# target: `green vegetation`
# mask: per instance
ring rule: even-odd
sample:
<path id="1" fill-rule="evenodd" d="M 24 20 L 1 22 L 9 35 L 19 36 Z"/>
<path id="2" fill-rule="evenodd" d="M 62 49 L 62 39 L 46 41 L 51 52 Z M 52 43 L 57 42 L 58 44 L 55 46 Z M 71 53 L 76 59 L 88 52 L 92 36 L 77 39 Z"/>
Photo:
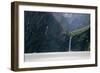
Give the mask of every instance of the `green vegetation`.
<path id="1" fill-rule="evenodd" d="M 80 28 L 76 30 L 71 32 L 67 32 L 66 35 L 69 35 L 69 51 L 71 51 L 71 47 L 72 41 L 71 41 L 73 37 L 82 33 L 86 31 L 90 28 L 89 24 L 88 26 L 81 28 Z M 88 45 L 89 45 L 89 44 L 88 43 Z"/>

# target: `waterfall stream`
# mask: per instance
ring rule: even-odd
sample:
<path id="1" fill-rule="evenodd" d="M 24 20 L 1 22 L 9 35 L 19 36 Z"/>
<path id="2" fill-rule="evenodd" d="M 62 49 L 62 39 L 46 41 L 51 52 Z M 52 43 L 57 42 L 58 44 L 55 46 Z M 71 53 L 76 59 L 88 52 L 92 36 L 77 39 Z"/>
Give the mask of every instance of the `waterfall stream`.
<path id="1" fill-rule="evenodd" d="M 71 44 L 72 36 L 70 36 L 69 41 L 69 53 L 71 50 Z"/>

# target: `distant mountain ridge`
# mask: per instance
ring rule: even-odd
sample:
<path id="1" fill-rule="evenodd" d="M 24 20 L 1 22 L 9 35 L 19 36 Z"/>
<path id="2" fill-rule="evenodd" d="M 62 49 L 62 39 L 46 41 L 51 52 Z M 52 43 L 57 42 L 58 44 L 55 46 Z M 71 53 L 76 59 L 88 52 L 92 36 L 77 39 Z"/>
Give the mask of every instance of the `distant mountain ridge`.
<path id="1" fill-rule="evenodd" d="M 77 29 L 77 28 L 81 28 L 89 25 L 90 23 L 90 19 L 89 21 L 90 17 L 90 14 L 74 13 L 52 13 L 52 14 L 54 17 L 61 25 L 65 30 L 66 31 L 71 32 Z"/>

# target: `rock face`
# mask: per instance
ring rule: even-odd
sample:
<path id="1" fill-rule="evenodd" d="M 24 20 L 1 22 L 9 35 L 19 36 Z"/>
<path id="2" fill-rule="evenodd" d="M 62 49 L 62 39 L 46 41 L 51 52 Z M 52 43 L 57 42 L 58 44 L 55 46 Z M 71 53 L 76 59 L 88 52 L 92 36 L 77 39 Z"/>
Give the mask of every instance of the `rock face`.
<path id="1" fill-rule="evenodd" d="M 69 40 L 70 36 L 65 34 L 78 29 L 79 28 L 86 27 L 84 26 L 90 25 L 90 15 L 88 14 L 71 13 L 63 13 L 47 12 L 37 12 L 29 11 L 25 11 L 24 14 L 24 26 L 25 24 L 24 28 L 24 30 L 25 28 L 24 33 L 25 38 L 24 36 L 25 43 L 24 41 L 25 46 L 24 44 L 25 49 L 25 53 L 31 53 L 48 52 L 64 52 L 70 50 L 68 49 L 69 45 Z M 82 34 L 77 35 L 72 38 L 71 49 L 73 51 L 88 51 L 90 48 L 90 29 L 86 30 L 87 31 L 80 33 Z"/>

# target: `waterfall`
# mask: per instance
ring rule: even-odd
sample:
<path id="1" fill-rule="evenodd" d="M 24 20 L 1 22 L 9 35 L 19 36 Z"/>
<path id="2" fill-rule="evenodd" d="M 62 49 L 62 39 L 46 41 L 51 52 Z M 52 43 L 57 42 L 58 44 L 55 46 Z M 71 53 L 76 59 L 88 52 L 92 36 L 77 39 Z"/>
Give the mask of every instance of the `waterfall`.
<path id="1" fill-rule="evenodd" d="M 69 41 L 69 53 L 71 50 L 71 42 L 72 36 L 70 36 Z"/>

